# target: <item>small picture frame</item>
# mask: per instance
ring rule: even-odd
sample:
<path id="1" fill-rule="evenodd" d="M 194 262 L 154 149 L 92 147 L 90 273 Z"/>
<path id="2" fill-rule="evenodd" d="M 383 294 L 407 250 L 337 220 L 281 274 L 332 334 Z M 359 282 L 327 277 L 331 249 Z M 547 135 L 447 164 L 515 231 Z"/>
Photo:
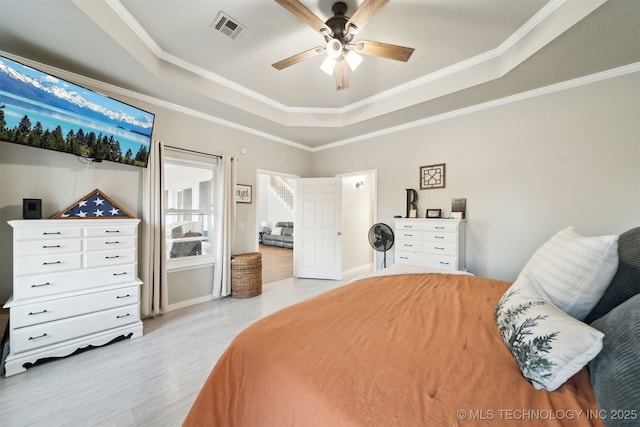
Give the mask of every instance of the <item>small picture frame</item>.
<path id="1" fill-rule="evenodd" d="M 445 177 L 446 179 L 445 170 L 446 164 L 437 164 L 422 166 L 420 168 L 420 189 L 438 189 L 445 188 Z"/>
<path id="2" fill-rule="evenodd" d="M 428 218 L 441 218 L 441 209 L 428 209 L 427 208 L 425 217 Z"/>
<path id="3" fill-rule="evenodd" d="M 452 199 L 452 206 L 451 210 L 453 219 L 454 218 L 458 218 L 463 219 L 465 218 L 466 204 L 466 198 L 454 198 L 456 199 Z M 455 216 L 452 214 L 460 214 L 460 216 Z"/>
<path id="4" fill-rule="evenodd" d="M 252 185 L 238 184 L 236 186 L 236 203 L 252 203 Z"/>

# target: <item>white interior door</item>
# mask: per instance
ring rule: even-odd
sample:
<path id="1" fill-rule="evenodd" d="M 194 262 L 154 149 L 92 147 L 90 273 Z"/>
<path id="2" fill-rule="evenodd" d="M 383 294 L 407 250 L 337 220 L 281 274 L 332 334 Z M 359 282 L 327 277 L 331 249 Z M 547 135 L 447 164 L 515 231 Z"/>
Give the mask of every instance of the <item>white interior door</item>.
<path id="1" fill-rule="evenodd" d="M 303 178 L 298 180 L 297 184 L 296 207 L 294 235 L 294 276 L 304 278 L 333 279 L 338 280 L 342 279 L 342 254 L 341 221 L 342 183 L 341 178 Z"/>

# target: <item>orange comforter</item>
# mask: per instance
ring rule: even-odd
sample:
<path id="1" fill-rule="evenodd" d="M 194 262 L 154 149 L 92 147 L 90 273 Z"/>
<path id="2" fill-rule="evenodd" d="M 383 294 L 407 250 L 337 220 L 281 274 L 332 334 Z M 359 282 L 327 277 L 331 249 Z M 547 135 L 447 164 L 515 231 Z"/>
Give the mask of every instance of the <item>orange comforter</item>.
<path id="1" fill-rule="evenodd" d="M 522 376 L 516 363 L 503 343 L 493 319 L 493 309 L 510 283 L 469 276 L 437 274 L 412 274 L 369 278 L 352 283 L 280 311 L 257 322 L 236 337 L 210 374 L 185 421 L 184 426 L 315 426 L 469 426 L 473 425 L 570 426 L 601 426 L 587 369 L 583 369 L 555 392 L 537 391 Z"/>

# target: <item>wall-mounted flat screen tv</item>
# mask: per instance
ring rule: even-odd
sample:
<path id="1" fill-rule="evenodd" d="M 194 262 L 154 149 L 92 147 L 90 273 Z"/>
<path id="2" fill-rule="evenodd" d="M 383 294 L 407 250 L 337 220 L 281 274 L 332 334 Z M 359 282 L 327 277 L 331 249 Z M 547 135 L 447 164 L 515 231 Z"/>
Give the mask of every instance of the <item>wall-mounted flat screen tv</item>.
<path id="1" fill-rule="evenodd" d="M 147 166 L 155 115 L 145 111 L 4 57 L 0 55 L 0 140 L 69 153 L 96 161 L 108 160 L 143 167 Z"/>

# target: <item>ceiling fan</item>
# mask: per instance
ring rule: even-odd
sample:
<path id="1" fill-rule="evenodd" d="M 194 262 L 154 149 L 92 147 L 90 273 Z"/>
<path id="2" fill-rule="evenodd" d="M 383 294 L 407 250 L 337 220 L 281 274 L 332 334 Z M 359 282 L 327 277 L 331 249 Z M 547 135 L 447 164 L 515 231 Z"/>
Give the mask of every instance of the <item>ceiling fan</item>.
<path id="1" fill-rule="evenodd" d="M 336 84 L 336 91 L 348 88 L 348 75 L 349 69 L 354 70 L 362 60 L 361 54 L 376 56 L 406 62 L 415 50 L 412 48 L 365 40 L 353 41 L 354 37 L 389 0 L 365 0 L 350 18 L 345 15 L 348 6 L 342 1 L 336 2 L 331 9 L 335 15 L 324 22 L 314 14 L 298 0 L 274 0 L 317 31 L 324 37 L 326 45 L 313 48 L 272 64 L 276 69 L 281 70 L 309 58 L 325 53 L 327 57 L 323 63 L 321 68 L 329 74 L 333 74 Z"/>

